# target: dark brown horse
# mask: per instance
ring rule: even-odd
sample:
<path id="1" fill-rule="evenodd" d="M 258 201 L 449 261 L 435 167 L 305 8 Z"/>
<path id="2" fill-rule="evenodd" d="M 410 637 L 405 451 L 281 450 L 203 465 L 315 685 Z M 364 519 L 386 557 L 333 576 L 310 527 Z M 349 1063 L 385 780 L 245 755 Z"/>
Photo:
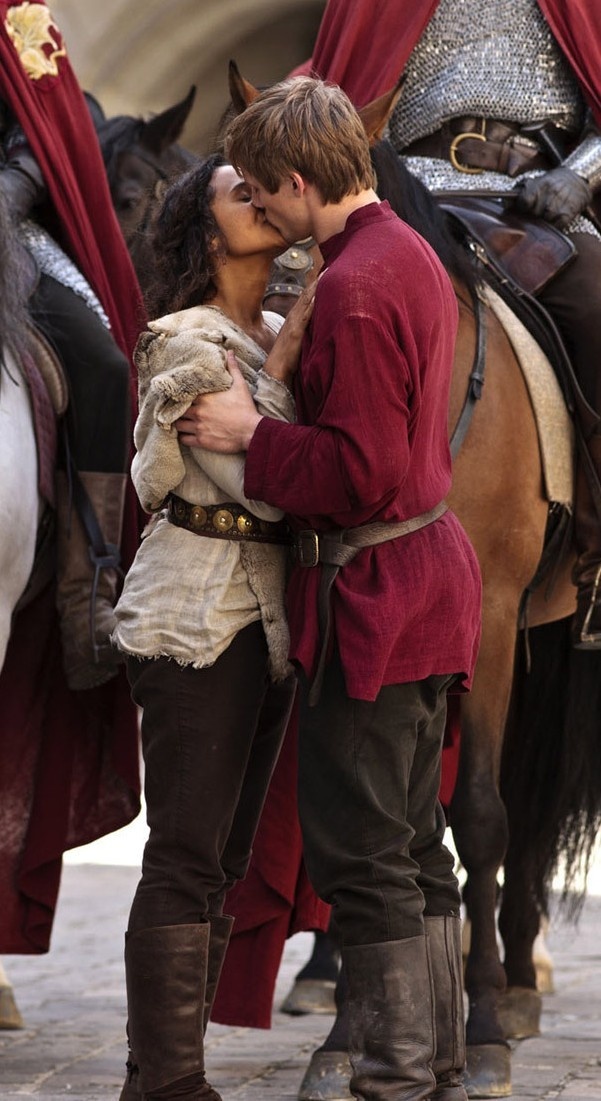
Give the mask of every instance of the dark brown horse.
<path id="1" fill-rule="evenodd" d="M 147 120 L 125 115 L 102 119 L 98 115 L 99 105 L 95 104 L 93 117 L 104 161 L 114 207 L 143 292 L 146 290 L 154 266 L 149 246 L 149 230 L 151 219 L 165 186 L 195 164 L 198 159 L 194 154 L 177 143 L 193 105 L 196 91 L 194 85 L 182 100 Z"/>
<path id="2" fill-rule="evenodd" d="M 545 584 L 530 597 L 528 615 L 528 650 L 519 623 L 524 594 L 536 573 L 549 524 L 550 507 L 543 490 L 543 471 L 538 433 L 524 377 L 506 333 L 489 308 L 483 309 L 486 335 L 485 385 L 456 458 L 450 502 L 475 545 L 482 571 L 484 595 L 481 649 L 472 692 L 461 699 L 461 750 L 458 779 L 450 811 L 454 842 L 467 875 L 466 901 L 473 932 L 464 980 L 468 997 L 468 1091 L 473 1098 L 510 1094 L 510 1053 L 505 1039 L 507 982 L 515 1000 L 537 1005 L 532 947 L 543 914 L 547 912 L 551 879 L 560 858 L 566 858 L 568 878 L 590 855 L 601 817 L 601 661 L 596 653 L 570 650 L 569 619 L 575 604 L 569 576 L 572 556 L 569 552 L 557 568 L 552 590 Z M 474 271 L 428 193 L 406 172 L 396 156 L 384 144 L 374 149 L 379 193 L 436 248 L 455 281 L 460 318 L 449 412 L 449 433 L 452 437 L 469 392 L 477 342 L 478 285 L 484 274 Z M 130 230 L 123 210 L 119 213 L 131 240 L 141 245 L 155 186 L 136 204 L 137 226 Z M 390 105 L 383 98 L 366 113 L 367 129 L 376 140 Z M 499 925 L 506 952 L 502 965 L 497 944 L 498 873 L 505 868 Z M 120 147 L 121 194 L 130 194 L 124 173 L 136 151 Z M 339 1018 L 327 1047 L 338 1052 L 344 1045 L 344 1020 Z M 154 169 L 154 184 L 163 177 Z"/>

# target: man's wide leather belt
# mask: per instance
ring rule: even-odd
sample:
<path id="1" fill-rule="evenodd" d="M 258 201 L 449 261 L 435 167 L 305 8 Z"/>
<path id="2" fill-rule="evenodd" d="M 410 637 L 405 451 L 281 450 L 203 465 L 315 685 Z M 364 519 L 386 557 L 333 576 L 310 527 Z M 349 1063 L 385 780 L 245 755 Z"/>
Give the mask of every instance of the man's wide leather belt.
<path id="1" fill-rule="evenodd" d="M 519 123 L 473 117 L 458 117 L 445 122 L 438 131 L 414 142 L 402 150 L 402 156 L 421 156 L 449 160 L 457 170 L 469 174 L 476 174 L 486 171 L 494 171 L 513 177 L 523 172 L 538 169 L 549 169 L 553 164 L 534 128 L 527 133 Z M 564 154 L 569 135 L 557 127 L 549 126 L 544 128 L 560 152 Z"/>
<path id="2" fill-rule="evenodd" d="M 167 507 L 167 517 L 170 522 L 195 534 L 199 535 L 236 541 L 249 541 L 290 545 L 291 541 L 291 533 L 285 520 L 274 522 L 261 520 L 237 503 L 227 502 L 223 504 L 208 505 L 192 504 L 173 494 L 169 495 Z"/>
<path id="3" fill-rule="evenodd" d="M 432 509 L 421 515 L 403 521 L 375 522 L 353 528 L 322 532 L 309 529 L 302 530 L 293 534 L 293 551 L 296 563 L 302 567 L 312 567 L 322 564 L 339 568 L 353 559 L 360 549 L 389 541 L 414 532 L 440 518 L 448 508 L 446 502 L 442 501 Z"/>
<path id="4" fill-rule="evenodd" d="M 331 592 L 334 581 L 341 567 L 351 561 L 361 549 L 405 536 L 437 521 L 449 508 L 444 500 L 427 512 L 400 522 L 376 522 L 349 529 L 340 529 L 323 533 L 310 530 L 295 533 L 293 549 L 298 565 L 306 567 L 322 566 L 318 592 L 318 613 L 320 648 L 317 666 L 308 697 L 309 706 L 315 705 L 319 699 L 328 652 L 331 623 Z"/>

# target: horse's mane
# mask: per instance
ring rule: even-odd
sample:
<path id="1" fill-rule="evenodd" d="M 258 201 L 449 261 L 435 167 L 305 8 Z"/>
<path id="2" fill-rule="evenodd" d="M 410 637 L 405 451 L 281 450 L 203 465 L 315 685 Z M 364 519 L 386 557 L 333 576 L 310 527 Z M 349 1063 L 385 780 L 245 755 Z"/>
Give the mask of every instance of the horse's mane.
<path id="1" fill-rule="evenodd" d="M 435 251 L 450 276 L 454 277 L 473 294 L 482 276 L 478 274 L 462 239 L 454 234 L 450 225 L 431 194 L 418 178 L 411 173 L 388 140 L 384 139 L 373 146 L 371 152 L 372 165 L 376 174 L 378 196 L 388 201 L 392 209 L 427 241 Z"/>

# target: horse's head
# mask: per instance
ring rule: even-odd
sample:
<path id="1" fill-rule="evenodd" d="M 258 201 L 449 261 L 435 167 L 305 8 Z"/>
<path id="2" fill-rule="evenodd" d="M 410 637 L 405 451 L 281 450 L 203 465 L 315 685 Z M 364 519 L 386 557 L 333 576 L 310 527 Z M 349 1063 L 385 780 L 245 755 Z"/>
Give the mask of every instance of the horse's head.
<path id="1" fill-rule="evenodd" d="M 179 175 L 196 161 L 196 157 L 177 143 L 194 102 L 196 89 L 193 85 L 184 99 L 147 120 L 126 116 L 118 116 L 98 123 L 97 131 L 106 169 L 114 207 L 126 241 L 133 255 L 137 236 L 147 228 L 155 201 L 165 183 Z"/>

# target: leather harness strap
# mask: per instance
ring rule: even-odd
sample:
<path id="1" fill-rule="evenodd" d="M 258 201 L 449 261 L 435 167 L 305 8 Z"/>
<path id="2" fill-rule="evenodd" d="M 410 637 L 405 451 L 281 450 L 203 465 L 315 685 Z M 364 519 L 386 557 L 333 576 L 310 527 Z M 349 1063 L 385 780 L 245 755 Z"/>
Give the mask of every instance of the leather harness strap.
<path id="1" fill-rule="evenodd" d="M 468 381 L 468 388 L 461 412 L 450 441 L 451 458 L 455 459 L 464 440 L 474 412 L 476 402 L 481 398 L 483 389 L 486 358 L 487 328 L 486 321 L 484 317 L 484 304 L 475 290 L 472 294 L 476 332 L 476 346 L 473 364 Z"/>

